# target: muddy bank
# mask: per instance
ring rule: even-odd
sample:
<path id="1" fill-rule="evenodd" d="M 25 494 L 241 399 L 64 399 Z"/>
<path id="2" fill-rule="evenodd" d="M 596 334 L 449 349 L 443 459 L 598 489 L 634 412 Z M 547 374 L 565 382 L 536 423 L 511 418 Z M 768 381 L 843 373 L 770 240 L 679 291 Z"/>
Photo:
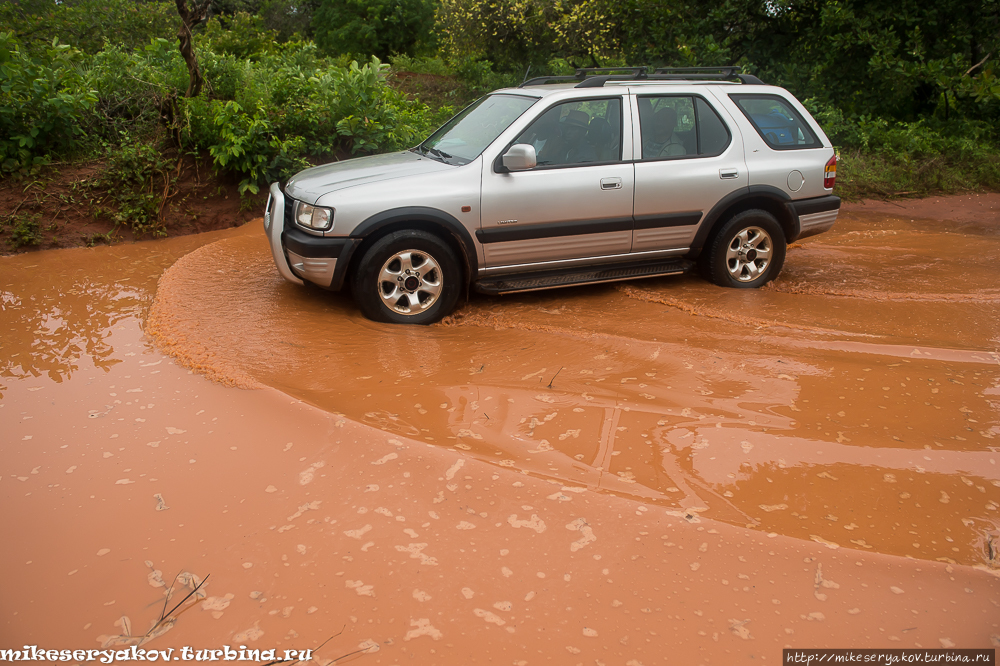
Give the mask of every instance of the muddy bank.
<path id="1" fill-rule="evenodd" d="M 38 174 L 22 179 L 8 177 L 0 180 L 0 255 L 49 249 L 126 243 L 155 238 L 160 234 L 173 237 L 235 227 L 261 215 L 266 201 L 266 192 L 243 201 L 238 192 L 238 180 L 215 173 L 211 160 L 186 157 L 179 162 L 171 156 L 171 166 L 166 171 L 147 176 L 144 183 L 129 182 L 110 186 L 101 183 L 103 173 L 111 167 L 106 161 L 45 167 Z M 147 206 L 141 200 L 147 195 L 154 200 L 152 219 L 145 223 L 147 230 L 133 230 L 134 219 L 123 213 L 130 205 L 133 210 Z"/>
<path id="2" fill-rule="evenodd" d="M 338 633 L 315 657 L 319 664 L 356 650 L 370 663 L 777 663 L 782 647 L 992 647 L 999 641 L 1000 585 L 985 542 L 997 527 L 998 348 L 996 283 L 989 270 L 1000 249 L 995 232 L 955 233 L 932 220 L 851 212 L 834 232 L 791 249 L 783 278 L 767 290 L 747 295 L 684 278 L 495 299 L 476 297 L 447 325 L 418 329 L 379 326 L 363 320 L 346 298 L 284 284 L 275 275 L 256 226 L 151 243 L 0 258 L 4 355 L 0 371 L 0 528 L 9 538 L 0 552 L 0 647 L 84 648 L 135 643 L 155 624 L 144 647 L 312 648 Z M 172 580 L 175 604 L 201 581 L 198 595 L 157 625 Z M 200 376 L 263 388 L 243 391 Z M 153 348 L 142 326 L 173 354 Z"/>

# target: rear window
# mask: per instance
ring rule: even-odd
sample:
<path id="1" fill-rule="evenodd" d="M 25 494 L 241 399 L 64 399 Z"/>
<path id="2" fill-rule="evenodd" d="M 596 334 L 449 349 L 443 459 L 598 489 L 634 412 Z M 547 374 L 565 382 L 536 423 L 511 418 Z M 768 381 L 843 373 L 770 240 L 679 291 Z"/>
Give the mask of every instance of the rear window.
<path id="1" fill-rule="evenodd" d="M 823 146 L 797 111 L 786 100 L 776 95 L 732 94 L 730 95 L 761 136 L 772 149 L 779 150 L 814 148 Z"/>

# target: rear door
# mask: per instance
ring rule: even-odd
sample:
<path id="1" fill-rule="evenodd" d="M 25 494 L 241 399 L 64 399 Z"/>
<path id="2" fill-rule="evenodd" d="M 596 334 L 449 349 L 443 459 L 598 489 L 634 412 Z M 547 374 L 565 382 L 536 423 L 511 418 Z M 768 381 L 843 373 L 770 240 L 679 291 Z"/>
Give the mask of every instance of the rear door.
<path id="1" fill-rule="evenodd" d="M 631 139 L 627 103 L 621 94 L 603 97 L 575 99 L 552 104 L 510 144 L 530 144 L 536 148 L 539 164 L 532 170 L 506 173 L 498 172 L 495 160 L 484 162 L 481 205 L 482 223 L 477 235 L 483 246 L 486 269 L 497 272 L 553 268 L 564 262 L 626 254 L 631 250 L 634 171 L 632 163 L 622 159 L 623 146 L 631 159 Z"/>
<path id="2" fill-rule="evenodd" d="M 652 252 L 669 256 L 687 252 L 702 219 L 716 203 L 732 192 L 749 186 L 741 133 L 730 115 L 706 90 L 691 93 L 645 94 L 637 91 L 631 96 L 636 148 L 633 253 Z"/>
<path id="3" fill-rule="evenodd" d="M 750 124 L 745 133 L 748 164 L 754 169 L 751 185 L 774 187 L 793 199 L 817 197 L 832 194 L 823 184 L 825 166 L 832 153 L 828 140 L 824 145 L 822 134 L 815 131 L 806 120 L 808 116 L 806 110 L 792 100 L 770 92 L 731 93 L 729 97 L 744 117 L 740 119 L 744 127 Z"/>

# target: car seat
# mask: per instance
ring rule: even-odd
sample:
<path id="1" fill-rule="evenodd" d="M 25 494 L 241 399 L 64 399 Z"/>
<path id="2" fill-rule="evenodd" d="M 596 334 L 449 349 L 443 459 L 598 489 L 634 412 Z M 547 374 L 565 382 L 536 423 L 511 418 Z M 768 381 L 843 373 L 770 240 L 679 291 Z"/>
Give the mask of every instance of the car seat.
<path id="1" fill-rule="evenodd" d="M 618 159 L 611 154 L 611 146 L 612 134 L 611 127 L 608 121 L 603 118 L 595 117 L 590 122 L 588 130 L 587 139 L 594 149 L 598 160 L 602 162 Z"/>

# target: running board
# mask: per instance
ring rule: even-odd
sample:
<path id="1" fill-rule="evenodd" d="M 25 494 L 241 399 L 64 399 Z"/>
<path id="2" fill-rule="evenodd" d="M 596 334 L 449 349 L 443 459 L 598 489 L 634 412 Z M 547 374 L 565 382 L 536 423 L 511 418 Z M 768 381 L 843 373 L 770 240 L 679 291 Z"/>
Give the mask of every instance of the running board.
<path id="1" fill-rule="evenodd" d="M 540 272 L 499 276 L 495 278 L 479 280 L 474 285 L 476 290 L 482 293 L 496 295 L 552 289 L 567 286 L 612 282 L 685 273 L 691 271 L 696 264 L 680 258 L 650 263 L 636 264 L 619 264 L 581 270 L 572 270 Z"/>

